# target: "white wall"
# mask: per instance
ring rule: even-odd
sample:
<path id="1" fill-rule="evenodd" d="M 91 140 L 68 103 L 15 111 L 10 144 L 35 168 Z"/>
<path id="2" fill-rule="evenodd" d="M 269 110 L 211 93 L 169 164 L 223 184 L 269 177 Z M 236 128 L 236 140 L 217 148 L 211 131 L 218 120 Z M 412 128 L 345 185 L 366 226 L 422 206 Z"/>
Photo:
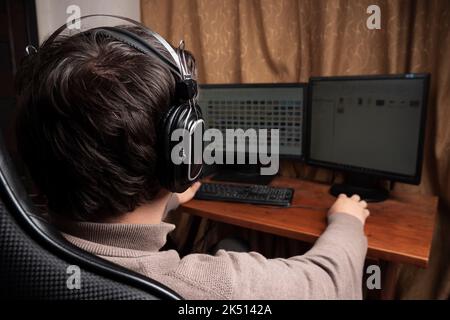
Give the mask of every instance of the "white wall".
<path id="1" fill-rule="evenodd" d="M 37 21 L 38 23 L 39 38 L 40 42 L 46 39 L 52 32 L 65 23 L 70 15 L 66 13 L 68 6 L 72 5 L 76 5 L 80 7 L 82 16 L 90 14 L 113 14 L 127 17 L 135 20 L 140 21 L 140 0 L 36 0 Z"/>

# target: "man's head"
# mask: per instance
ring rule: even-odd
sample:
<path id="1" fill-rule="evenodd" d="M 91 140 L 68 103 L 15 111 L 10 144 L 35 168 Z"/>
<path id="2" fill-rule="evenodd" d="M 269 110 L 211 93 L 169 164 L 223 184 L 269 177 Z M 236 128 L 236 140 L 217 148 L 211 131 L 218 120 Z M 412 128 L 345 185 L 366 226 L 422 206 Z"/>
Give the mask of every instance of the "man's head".
<path id="1" fill-rule="evenodd" d="M 157 162 L 157 127 L 161 118 L 171 105 L 175 92 L 175 79 L 165 65 L 157 58 L 144 54 L 124 43 L 107 37 L 81 33 L 71 37 L 60 37 L 40 48 L 39 53 L 25 61 L 18 75 L 19 112 L 17 126 L 19 149 L 37 186 L 47 195 L 50 211 L 71 219 L 94 221 L 131 211 L 140 205 L 155 198 L 161 189 L 158 181 Z M 154 39 L 145 37 L 155 47 L 168 56 L 166 50 Z M 189 66 L 194 66 L 193 57 L 188 53 Z M 143 31 L 133 28 L 132 31 L 144 36 Z"/>

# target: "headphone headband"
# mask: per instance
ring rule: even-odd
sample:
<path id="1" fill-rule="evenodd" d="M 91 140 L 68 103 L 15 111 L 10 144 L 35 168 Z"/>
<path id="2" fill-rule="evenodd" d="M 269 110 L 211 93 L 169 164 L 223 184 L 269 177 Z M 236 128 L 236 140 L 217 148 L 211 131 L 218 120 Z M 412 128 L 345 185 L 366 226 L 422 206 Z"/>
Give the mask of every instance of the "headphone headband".
<path id="1" fill-rule="evenodd" d="M 183 79 L 183 77 L 180 71 L 181 71 L 172 61 L 165 56 L 161 54 L 159 50 L 150 45 L 134 33 L 124 29 L 120 29 L 116 27 L 99 27 L 85 31 L 89 33 L 103 34 L 128 45 L 141 52 L 145 54 L 155 56 L 165 64 L 172 73 L 180 79 Z"/>
<path id="2" fill-rule="evenodd" d="M 114 18 L 128 22 L 136 26 L 140 27 L 143 32 L 157 40 L 168 52 L 173 59 L 170 59 L 164 55 L 156 48 L 136 34 L 125 29 L 114 27 L 110 27 L 106 26 L 89 29 L 83 32 L 89 33 L 92 32 L 103 34 L 128 45 L 145 54 L 154 56 L 164 63 L 164 64 L 175 77 L 179 79 L 176 85 L 176 95 L 179 100 L 184 101 L 194 100 L 197 95 L 197 84 L 188 70 L 184 50 L 184 41 L 180 42 L 178 55 L 173 48 L 162 36 L 148 28 L 139 22 L 132 19 L 115 15 L 101 14 L 93 14 L 74 19 L 58 28 L 43 44 L 52 43 L 58 36 L 72 25 L 86 19 L 96 17 L 107 17 Z"/>
<path id="3" fill-rule="evenodd" d="M 182 62 L 179 55 L 175 51 L 171 45 L 160 35 L 139 22 L 132 19 L 116 15 L 100 14 L 92 14 L 77 18 L 61 26 L 53 33 L 49 37 L 44 44 L 53 42 L 58 36 L 72 25 L 86 19 L 96 17 L 107 17 L 114 18 L 128 22 L 136 26 L 141 27 L 142 30 L 150 36 L 158 40 L 169 53 L 173 60 L 172 61 L 163 55 L 156 49 L 151 46 L 147 43 L 142 44 L 142 40 L 137 36 L 131 32 L 125 30 L 112 27 L 106 27 L 94 28 L 90 30 L 100 29 L 107 30 L 113 38 L 115 38 L 128 44 L 134 47 L 141 52 L 148 53 L 155 55 L 167 65 L 173 74 L 178 75 L 181 80 L 185 80 L 183 74 L 184 74 Z M 131 44 L 129 39 L 135 40 Z M 141 45 L 136 46 L 136 43 L 140 43 Z M 121 33 L 126 36 L 121 36 L 119 33 Z M 181 47 L 180 50 L 184 50 Z"/>

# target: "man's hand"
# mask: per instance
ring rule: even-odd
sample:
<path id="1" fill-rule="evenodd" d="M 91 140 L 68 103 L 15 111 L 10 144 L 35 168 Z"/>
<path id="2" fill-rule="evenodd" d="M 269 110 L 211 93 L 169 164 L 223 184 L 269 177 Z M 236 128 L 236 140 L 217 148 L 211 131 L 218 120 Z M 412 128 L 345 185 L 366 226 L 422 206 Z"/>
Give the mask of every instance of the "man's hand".
<path id="1" fill-rule="evenodd" d="M 200 188 L 201 184 L 200 182 L 196 182 L 189 188 L 184 192 L 182 193 L 172 193 L 166 206 L 165 213 L 166 214 L 171 211 L 176 209 L 181 205 L 188 202 L 189 201 L 194 197 L 199 188 Z"/>
<path id="2" fill-rule="evenodd" d="M 194 197 L 199 188 L 200 188 L 201 184 L 200 182 L 195 182 L 193 185 L 184 192 L 182 193 L 177 193 L 173 195 L 175 195 L 177 199 L 178 205 L 181 205 L 188 202 L 189 201 Z"/>
<path id="3" fill-rule="evenodd" d="M 354 195 L 349 198 L 344 194 L 340 194 L 336 201 L 329 210 L 328 214 L 331 215 L 337 213 L 343 213 L 351 215 L 359 219 L 364 225 L 367 217 L 371 214 L 367 208 L 367 201 L 361 201 L 360 196 Z"/>

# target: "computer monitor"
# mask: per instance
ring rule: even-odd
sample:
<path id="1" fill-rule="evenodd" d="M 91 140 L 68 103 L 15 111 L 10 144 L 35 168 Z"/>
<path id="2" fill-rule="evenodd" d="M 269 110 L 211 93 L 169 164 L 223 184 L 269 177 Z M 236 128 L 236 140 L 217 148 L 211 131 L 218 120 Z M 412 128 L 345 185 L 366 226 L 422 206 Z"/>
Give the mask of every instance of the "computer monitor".
<path id="1" fill-rule="evenodd" d="M 420 183 L 423 152 L 426 110 L 428 96 L 429 74 L 404 74 L 402 75 L 333 77 L 316 77 L 310 79 L 308 95 L 307 122 L 306 160 L 308 164 L 347 172 L 347 183 L 331 187 L 331 193 L 335 195 L 342 193 L 358 193 L 369 201 L 381 201 L 388 197 L 388 192 L 377 185 L 380 178 L 414 184 Z"/>
<path id="2" fill-rule="evenodd" d="M 283 159 L 292 159 L 299 160 L 303 159 L 304 112 L 307 89 L 307 85 L 303 83 L 290 83 L 286 84 L 220 84 L 200 85 L 199 102 L 205 120 L 206 128 L 216 128 L 225 134 L 225 129 L 256 129 L 279 129 L 279 156 Z M 228 181 L 238 181 L 253 183 L 268 183 L 271 177 L 259 177 L 253 173 L 259 166 L 228 165 L 220 167 L 222 172 L 216 179 Z M 248 146 L 245 152 L 248 158 Z M 235 153 L 239 152 L 235 149 Z"/>

